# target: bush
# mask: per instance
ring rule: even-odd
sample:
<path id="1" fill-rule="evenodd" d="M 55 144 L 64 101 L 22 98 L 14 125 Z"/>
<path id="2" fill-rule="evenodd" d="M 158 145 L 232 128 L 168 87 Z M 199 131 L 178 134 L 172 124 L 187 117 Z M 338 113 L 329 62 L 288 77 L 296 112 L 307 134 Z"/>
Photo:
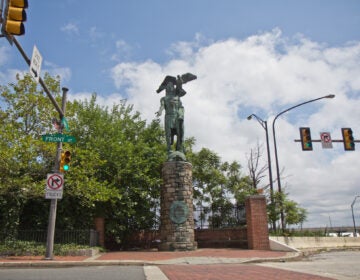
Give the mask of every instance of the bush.
<path id="1" fill-rule="evenodd" d="M 34 256 L 45 255 L 46 251 L 46 245 L 42 243 L 29 241 L 8 240 L 0 244 L 0 256 Z M 67 255 L 74 255 L 78 251 L 86 249 L 94 249 L 94 247 L 72 244 L 54 244 L 54 255 L 62 256 Z M 100 248 L 96 247 L 96 249 L 103 250 Z"/>

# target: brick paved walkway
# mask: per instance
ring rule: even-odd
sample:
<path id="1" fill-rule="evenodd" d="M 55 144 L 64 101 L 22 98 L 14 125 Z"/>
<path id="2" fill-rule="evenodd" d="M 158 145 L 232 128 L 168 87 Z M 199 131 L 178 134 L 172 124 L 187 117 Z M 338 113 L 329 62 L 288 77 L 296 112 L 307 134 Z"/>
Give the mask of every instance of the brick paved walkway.
<path id="1" fill-rule="evenodd" d="M 328 280 L 333 278 L 323 277 L 309 274 L 290 271 L 247 264 L 238 264 L 234 265 L 230 264 L 224 265 L 163 265 L 159 267 L 168 278 L 170 280 L 236 280 L 302 280 Z"/>

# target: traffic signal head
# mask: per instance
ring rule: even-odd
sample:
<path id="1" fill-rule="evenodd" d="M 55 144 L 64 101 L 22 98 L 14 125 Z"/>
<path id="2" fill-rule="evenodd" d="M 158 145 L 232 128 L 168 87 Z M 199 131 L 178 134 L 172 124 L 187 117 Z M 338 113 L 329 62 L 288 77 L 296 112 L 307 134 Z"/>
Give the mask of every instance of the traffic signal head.
<path id="1" fill-rule="evenodd" d="M 28 6 L 28 1 L 26 0 L 7 0 L 7 3 L 5 7 L 4 21 L 2 25 L 2 29 L 3 33 L 10 35 L 21 35 L 25 34 L 25 28 L 23 22 L 26 21 L 26 14 L 25 10 Z"/>
<path id="2" fill-rule="evenodd" d="M 355 149 L 355 144 L 352 129 L 350 128 L 342 128 L 342 134 L 343 138 L 344 148 L 346 151 L 354 151 Z"/>
<path id="3" fill-rule="evenodd" d="M 311 136 L 310 128 L 308 127 L 300 127 L 300 137 L 302 146 L 302 150 L 305 151 L 309 151 L 313 150 Z"/>
<path id="4" fill-rule="evenodd" d="M 68 151 L 62 151 L 60 161 L 60 165 L 59 169 L 61 173 L 63 173 L 69 170 L 70 166 L 71 156 L 71 152 L 67 150 Z"/>

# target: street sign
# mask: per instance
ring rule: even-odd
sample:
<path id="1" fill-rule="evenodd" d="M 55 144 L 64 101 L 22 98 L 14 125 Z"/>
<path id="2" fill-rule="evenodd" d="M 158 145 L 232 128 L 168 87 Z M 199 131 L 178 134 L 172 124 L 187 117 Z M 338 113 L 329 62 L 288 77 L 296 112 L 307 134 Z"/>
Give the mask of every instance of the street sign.
<path id="1" fill-rule="evenodd" d="M 59 134 L 50 134 L 42 135 L 42 140 L 45 142 L 61 142 L 70 143 L 74 143 L 76 142 L 76 138 L 73 136 L 63 134 L 57 133 Z"/>
<path id="2" fill-rule="evenodd" d="M 32 57 L 30 65 L 30 73 L 33 78 L 39 83 L 41 69 L 42 61 L 42 57 L 39 51 L 35 45 L 34 45 Z"/>
<path id="3" fill-rule="evenodd" d="M 46 199 L 61 199 L 63 195 L 63 192 L 64 178 L 63 174 L 55 173 L 53 174 L 47 174 L 47 179 L 46 183 L 45 196 Z"/>
<path id="4" fill-rule="evenodd" d="M 323 149 L 329 149 L 333 148 L 332 143 L 331 137 L 329 132 L 321 132 L 320 135 L 322 146 Z"/>

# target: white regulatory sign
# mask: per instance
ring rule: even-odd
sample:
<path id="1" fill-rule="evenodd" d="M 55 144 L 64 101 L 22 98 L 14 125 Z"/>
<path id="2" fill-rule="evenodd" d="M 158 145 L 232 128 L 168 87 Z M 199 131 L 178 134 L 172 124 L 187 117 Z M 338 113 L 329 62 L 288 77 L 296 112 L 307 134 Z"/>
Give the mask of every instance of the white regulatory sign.
<path id="1" fill-rule="evenodd" d="M 63 174 L 53 173 L 55 174 L 47 174 L 46 188 L 45 193 L 45 198 L 48 199 L 61 199 L 63 195 L 63 192 L 64 178 Z"/>
<path id="2" fill-rule="evenodd" d="M 35 45 L 34 45 L 32 57 L 30 65 L 30 73 L 34 79 L 38 82 L 39 82 L 41 69 L 42 61 L 42 57 L 39 51 Z"/>
<path id="3" fill-rule="evenodd" d="M 329 132 L 321 132 L 320 135 L 322 146 L 322 148 L 326 149 L 330 149 L 333 148 L 332 143 L 331 137 Z"/>

